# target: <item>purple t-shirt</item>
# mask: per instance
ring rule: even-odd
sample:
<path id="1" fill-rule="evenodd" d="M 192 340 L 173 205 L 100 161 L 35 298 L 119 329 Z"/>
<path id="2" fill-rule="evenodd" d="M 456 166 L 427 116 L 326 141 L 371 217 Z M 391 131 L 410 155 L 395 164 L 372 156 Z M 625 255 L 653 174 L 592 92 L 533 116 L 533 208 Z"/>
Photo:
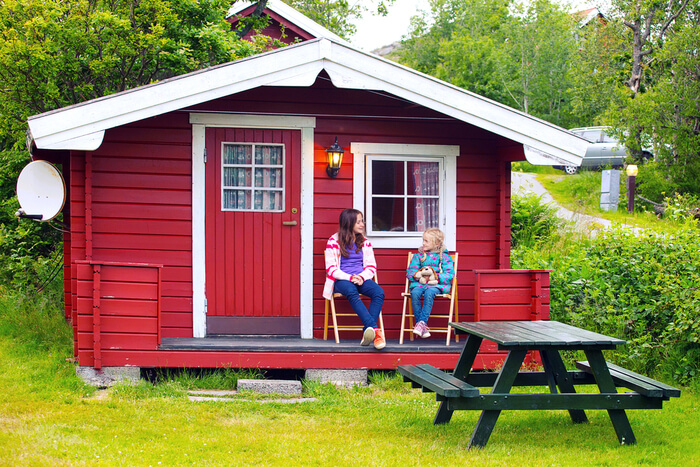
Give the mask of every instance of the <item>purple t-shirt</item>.
<path id="1" fill-rule="evenodd" d="M 364 270 L 363 263 L 363 254 L 361 249 L 358 253 L 354 250 L 357 248 L 353 245 L 349 250 L 349 257 L 345 257 L 341 255 L 340 262 L 340 270 L 346 273 L 353 275 L 359 274 Z"/>

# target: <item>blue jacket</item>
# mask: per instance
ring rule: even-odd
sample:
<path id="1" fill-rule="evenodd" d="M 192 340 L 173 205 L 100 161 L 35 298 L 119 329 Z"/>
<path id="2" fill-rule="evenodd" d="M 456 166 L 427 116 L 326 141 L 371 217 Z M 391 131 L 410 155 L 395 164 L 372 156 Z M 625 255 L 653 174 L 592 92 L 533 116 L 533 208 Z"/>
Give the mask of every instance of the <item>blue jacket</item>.
<path id="1" fill-rule="evenodd" d="M 424 261 L 420 261 L 423 253 L 419 252 L 413 255 L 412 259 L 407 269 L 406 277 L 408 278 L 411 290 L 417 287 L 422 287 L 426 288 L 431 286 L 427 284 L 421 284 L 413 275 L 420 269 L 425 266 L 431 266 L 436 272 L 438 276 L 439 284 L 434 287 L 440 288 L 440 293 L 445 294 L 450 292 L 451 284 L 455 274 L 453 260 L 446 249 L 442 254 L 434 253 L 426 253 L 426 257 Z"/>

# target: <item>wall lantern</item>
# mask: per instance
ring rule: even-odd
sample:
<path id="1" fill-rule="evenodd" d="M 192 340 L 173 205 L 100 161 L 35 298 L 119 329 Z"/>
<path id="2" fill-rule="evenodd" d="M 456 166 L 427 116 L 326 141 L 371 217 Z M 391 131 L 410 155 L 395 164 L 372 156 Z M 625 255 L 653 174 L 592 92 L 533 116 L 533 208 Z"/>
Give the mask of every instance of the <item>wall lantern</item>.
<path id="1" fill-rule="evenodd" d="M 335 141 L 330 147 L 326 149 L 327 155 L 328 164 L 326 170 L 329 177 L 334 178 L 337 176 L 341 166 L 344 150 L 339 146 L 337 137 L 335 137 Z"/>

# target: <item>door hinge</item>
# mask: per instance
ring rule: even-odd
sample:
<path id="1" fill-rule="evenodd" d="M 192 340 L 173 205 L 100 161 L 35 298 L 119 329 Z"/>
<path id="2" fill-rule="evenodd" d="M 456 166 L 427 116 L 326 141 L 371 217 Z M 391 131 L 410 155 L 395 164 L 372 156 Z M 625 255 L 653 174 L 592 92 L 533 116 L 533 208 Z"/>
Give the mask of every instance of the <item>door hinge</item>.
<path id="1" fill-rule="evenodd" d="M 204 314 L 207 315 L 208 307 L 207 299 L 205 297 L 204 302 Z"/>
<path id="2" fill-rule="evenodd" d="M 205 147 L 203 155 L 203 160 L 206 165 L 207 159 L 207 150 Z"/>

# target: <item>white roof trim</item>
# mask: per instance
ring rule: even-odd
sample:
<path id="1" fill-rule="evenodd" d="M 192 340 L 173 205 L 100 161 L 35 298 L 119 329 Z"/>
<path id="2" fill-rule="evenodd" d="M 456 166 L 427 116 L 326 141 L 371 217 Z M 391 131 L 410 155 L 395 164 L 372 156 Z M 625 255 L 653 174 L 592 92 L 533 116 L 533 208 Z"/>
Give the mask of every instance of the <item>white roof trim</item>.
<path id="1" fill-rule="evenodd" d="M 280 0 L 268 0 L 265 8 L 284 18 L 291 23 L 302 29 L 317 38 L 327 38 L 338 42 L 347 43 L 344 39 L 319 24 L 300 12 Z M 253 1 L 239 0 L 231 6 L 227 13 L 227 18 L 237 15 L 242 11 L 256 3 Z"/>
<path id="2" fill-rule="evenodd" d="M 112 128 L 262 86 L 311 86 L 322 69 L 326 70 L 336 87 L 384 91 L 513 140 L 552 156 L 553 160 L 579 166 L 590 142 L 554 125 L 411 69 L 357 49 L 345 43 L 339 43 L 326 39 L 315 39 L 222 65 L 32 117 L 27 120 L 37 148 L 52 149 L 85 149 L 77 144 L 71 148 L 71 140 L 78 142 L 88 136 Z"/>

